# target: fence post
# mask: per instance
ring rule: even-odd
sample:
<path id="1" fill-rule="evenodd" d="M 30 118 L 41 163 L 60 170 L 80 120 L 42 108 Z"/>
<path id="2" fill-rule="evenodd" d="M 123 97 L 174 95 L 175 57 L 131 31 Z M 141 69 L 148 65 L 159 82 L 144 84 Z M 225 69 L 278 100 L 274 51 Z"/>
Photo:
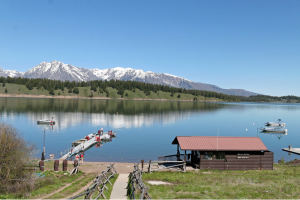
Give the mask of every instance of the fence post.
<path id="1" fill-rule="evenodd" d="M 59 164 L 59 160 L 55 160 L 54 163 L 54 171 L 60 171 L 58 170 Z"/>
<path id="2" fill-rule="evenodd" d="M 39 167 L 40 171 L 44 171 L 44 161 L 42 160 L 40 161 L 39 162 Z"/>
<path id="3" fill-rule="evenodd" d="M 63 160 L 63 171 L 67 171 L 68 161 L 69 160 Z"/>
<path id="4" fill-rule="evenodd" d="M 143 170 L 144 160 L 141 160 L 142 168 L 142 172 Z"/>
<path id="5" fill-rule="evenodd" d="M 151 159 L 149 162 L 148 173 L 151 173 Z"/>
<path id="6" fill-rule="evenodd" d="M 184 161 L 183 168 L 183 172 L 186 172 L 186 161 Z"/>

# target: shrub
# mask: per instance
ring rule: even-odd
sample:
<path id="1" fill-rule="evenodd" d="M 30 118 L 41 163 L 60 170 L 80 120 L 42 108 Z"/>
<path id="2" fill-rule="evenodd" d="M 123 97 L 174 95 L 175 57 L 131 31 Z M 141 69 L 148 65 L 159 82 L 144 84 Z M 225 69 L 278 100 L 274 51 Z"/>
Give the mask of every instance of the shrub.
<path id="1" fill-rule="evenodd" d="M 73 93 L 78 94 L 79 94 L 79 89 L 78 88 L 74 88 Z"/>
<path id="2" fill-rule="evenodd" d="M 278 163 L 280 164 L 284 164 L 285 162 L 284 158 L 282 157 L 279 161 Z"/>
<path id="3" fill-rule="evenodd" d="M 6 87 L 5 89 L 5 93 L 8 93 L 8 91 Z"/>
<path id="4" fill-rule="evenodd" d="M 49 94 L 54 95 L 55 95 L 54 89 L 52 87 L 49 92 Z"/>
<path id="5" fill-rule="evenodd" d="M 13 193 L 17 197 L 22 197 L 31 191 L 34 187 L 35 179 L 31 172 L 27 170 L 24 170 L 24 167 L 27 166 L 32 154 L 35 149 L 35 146 L 24 139 L 19 131 L 11 126 L 4 123 L 0 123 L 0 194 L 6 194 Z"/>

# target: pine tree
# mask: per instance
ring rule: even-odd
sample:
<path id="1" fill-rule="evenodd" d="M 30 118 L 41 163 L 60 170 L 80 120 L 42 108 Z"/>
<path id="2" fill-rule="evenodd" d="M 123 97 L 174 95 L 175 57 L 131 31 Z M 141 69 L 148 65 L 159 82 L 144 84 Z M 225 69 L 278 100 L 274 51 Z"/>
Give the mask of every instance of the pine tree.
<path id="1" fill-rule="evenodd" d="M 49 94 L 54 95 L 55 95 L 54 89 L 52 87 L 49 92 Z"/>
<path id="2" fill-rule="evenodd" d="M 8 93 L 8 91 L 6 87 L 5 89 L 5 93 Z"/>

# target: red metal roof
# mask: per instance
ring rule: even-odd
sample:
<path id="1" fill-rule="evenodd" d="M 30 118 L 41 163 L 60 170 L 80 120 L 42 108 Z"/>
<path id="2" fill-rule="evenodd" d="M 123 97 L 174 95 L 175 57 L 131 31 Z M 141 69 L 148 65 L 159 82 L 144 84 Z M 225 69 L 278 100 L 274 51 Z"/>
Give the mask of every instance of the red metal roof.
<path id="1" fill-rule="evenodd" d="M 173 144 L 179 144 L 182 151 L 183 150 L 193 150 L 222 151 L 237 151 L 235 150 L 244 151 L 266 151 L 268 150 L 266 146 L 264 144 L 259 137 L 227 137 L 205 136 L 177 136 L 172 143 Z"/>

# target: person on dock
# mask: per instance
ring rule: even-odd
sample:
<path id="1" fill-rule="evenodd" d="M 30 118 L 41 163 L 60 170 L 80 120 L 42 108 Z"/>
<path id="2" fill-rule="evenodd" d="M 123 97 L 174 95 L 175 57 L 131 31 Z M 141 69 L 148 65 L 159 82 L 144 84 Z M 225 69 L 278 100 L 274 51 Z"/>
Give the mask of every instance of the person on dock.
<path id="1" fill-rule="evenodd" d="M 80 159 L 81 163 L 83 163 L 84 153 L 83 151 L 80 155 Z"/>
<path id="2" fill-rule="evenodd" d="M 77 154 L 76 153 L 75 160 L 78 160 L 79 162 L 79 155 Z"/>

